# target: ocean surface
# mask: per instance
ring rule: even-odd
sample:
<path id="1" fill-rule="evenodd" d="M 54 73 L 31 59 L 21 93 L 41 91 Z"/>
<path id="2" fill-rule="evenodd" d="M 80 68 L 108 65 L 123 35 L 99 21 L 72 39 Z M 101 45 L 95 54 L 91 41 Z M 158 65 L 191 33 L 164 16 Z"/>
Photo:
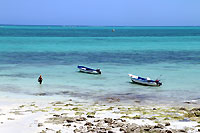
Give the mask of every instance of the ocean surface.
<path id="1" fill-rule="evenodd" d="M 200 27 L 92 27 L 70 26 L 12 26 L 0 25 L 0 97 L 31 97 L 35 98 L 40 97 L 54 97 L 67 99 L 72 98 L 101 101 L 111 98 L 118 98 L 122 101 L 134 102 L 135 101 L 170 103 L 181 102 L 189 100 L 200 100 L 200 82 Z M 143 86 L 131 83 L 131 80 L 127 74 L 133 74 L 154 79 L 160 79 L 164 84 L 159 87 L 153 87 Z M 78 65 L 83 65 L 94 68 L 100 68 L 102 71 L 102 75 L 95 75 L 80 73 L 77 68 Z M 43 84 L 39 86 L 37 79 L 41 73 L 43 77 Z M 115 28 L 115 32 L 111 31 Z"/>

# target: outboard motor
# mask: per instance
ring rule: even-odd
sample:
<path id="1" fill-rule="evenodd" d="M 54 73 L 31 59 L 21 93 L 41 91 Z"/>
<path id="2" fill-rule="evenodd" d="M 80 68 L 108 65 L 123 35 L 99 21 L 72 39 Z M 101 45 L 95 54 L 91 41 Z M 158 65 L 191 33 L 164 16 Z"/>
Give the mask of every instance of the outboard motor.
<path id="1" fill-rule="evenodd" d="M 155 81 L 158 86 L 161 86 L 163 84 L 159 81 L 161 80 L 157 80 Z"/>
<path id="2" fill-rule="evenodd" d="M 100 69 L 96 69 L 96 71 L 100 74 L 101 74 L 101 70 Z"/>
<path id="3" fill-rule="evenodd" d="M 163 84 L 160 82 L 157 84 L 160 86 Z"/>

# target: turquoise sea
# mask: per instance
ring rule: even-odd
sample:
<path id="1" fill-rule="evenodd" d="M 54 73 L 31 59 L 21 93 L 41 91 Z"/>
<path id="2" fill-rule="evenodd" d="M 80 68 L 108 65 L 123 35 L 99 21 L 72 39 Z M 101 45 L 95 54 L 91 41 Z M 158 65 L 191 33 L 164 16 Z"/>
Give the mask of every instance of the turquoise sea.
<path id="1" fill-rule="evenodd" d="M 136 100 L 147 102 L 168 103 L 182 102 L 188 100 L 199 100 L 200 82 L 200 27 L 103 27 L 59 26 L 14 26 L 0 25 L 0 97 L 42 97 L 73 98 L 77 98 L 90 100 L 103 101 L 107 98 L 118 98 L 122 101 L 129 101 L 130 103 Z M 149 77 L 153 79 L 160 78 L 164 85 L 158 87 L 150 87 L 133 84 L 128 76 L 129 73 L 145 77 Z M 77 65 L 83 65 L 95 68 L 100 68 L 102 71 L 102 75 L 96 75 L 86 74 L 78 72 Z M 41 73 L 44 80 L 42 85 L 38 84 L 37 79 Z M 115 28 L 115 32 L 111 31 Z"/>

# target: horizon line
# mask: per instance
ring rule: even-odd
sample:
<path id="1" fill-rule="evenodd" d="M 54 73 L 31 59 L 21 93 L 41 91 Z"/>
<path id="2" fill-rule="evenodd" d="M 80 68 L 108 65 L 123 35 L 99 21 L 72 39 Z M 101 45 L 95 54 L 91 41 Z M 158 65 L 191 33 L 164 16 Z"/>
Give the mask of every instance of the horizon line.
<path id="1" fill-rule="evenodd" d="M 29 25 L 30 24 L 0 24 L 0 26 L 61 26 L 66 27 L 64 26 L 68 27 L 73 26 L 80 27 L 200 27 L 200 25 L 195 25 L 191 26 L 193 25 L 189 26 L 188 25 L 182 26 L 178 25 L 178 26 L 175 25 L 169 26 L 164 25 L 160 26 L 149 26 L 151 25 L 147 26 L 149 25 L 141 26 L 143 25 L 139 26 L 129 25 L 130 26 L 126 25 L 122 26 L 123 25 L 114 25 L 116 26 L 110 25 L 59 25 L 55 24 L 51 25 L 46 24 L 48 25 L 33 24 Z"/>

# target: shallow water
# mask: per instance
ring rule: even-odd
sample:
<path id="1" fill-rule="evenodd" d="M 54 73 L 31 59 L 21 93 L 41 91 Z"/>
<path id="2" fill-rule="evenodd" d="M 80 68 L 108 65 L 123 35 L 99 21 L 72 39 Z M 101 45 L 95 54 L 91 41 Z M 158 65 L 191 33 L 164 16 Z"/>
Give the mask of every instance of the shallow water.
<path id="1" fill-rule="evenodd" d="M 132 101 L 136 100 L 154 102 L 181 102 L 185 100 L 199 99 L 200 81 L 199 83 L 200 68 L 200 27 L 73 27 L 51 26 L 0 26 L 0 95 L 10 97 L 20 96 L 29 97 L 34 97 L 40 95 L 48 97 L 60 97 L 64 98 L 73 97 L 84 99 L 97 100 L 104 100 L 108 97 L 113 97 L 120 98 L 122 102 L 125 100 Z M 133 84 L 128 76 L 129 73 L 154 79 L 160 78 L 163 83 L 162 87 L 150 87 Z M 80 73 L 77 69 L 77 65 L 84 65 L 96 68 L 101 68 L 103 75 L 95 75 Z M 37 84 L 37 77 L 42 74 L 44 81 L 42 85 Z M 115 28 L 115 32 L 111 31 Z"/>

